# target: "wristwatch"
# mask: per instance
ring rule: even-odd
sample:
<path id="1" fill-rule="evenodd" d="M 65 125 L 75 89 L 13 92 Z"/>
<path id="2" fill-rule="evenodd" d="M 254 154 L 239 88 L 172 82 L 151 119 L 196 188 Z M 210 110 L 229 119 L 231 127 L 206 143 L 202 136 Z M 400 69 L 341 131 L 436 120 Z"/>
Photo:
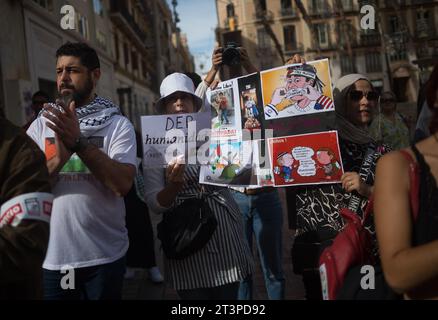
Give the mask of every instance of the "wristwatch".
<path id="1" fill-rule="evenodd" d="M 74 153 L 80 152 L 86 149 L 86 148 L 89 144 L 88 138 L 81 135 L 76 140 L 74 146 L 69 149 Z"/>

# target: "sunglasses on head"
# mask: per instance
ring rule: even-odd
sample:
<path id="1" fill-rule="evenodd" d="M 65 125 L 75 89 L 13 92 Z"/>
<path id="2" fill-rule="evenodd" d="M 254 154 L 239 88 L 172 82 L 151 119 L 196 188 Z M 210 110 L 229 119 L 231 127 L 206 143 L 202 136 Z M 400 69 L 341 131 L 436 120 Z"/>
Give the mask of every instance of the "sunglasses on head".
<path id="1" fill-rule="evenodd" d="M 350 96 L 351 100 L 356 101 L 360 101 L 364 96 L 368 99 L 367 100 L 373 101 L 377 101 L 379 96 L 379 94 L 378 93 L 374 91 L 370 91 L 366 93 L 363 92 L 358 90 L 351 90 L 350 92 Z"/>

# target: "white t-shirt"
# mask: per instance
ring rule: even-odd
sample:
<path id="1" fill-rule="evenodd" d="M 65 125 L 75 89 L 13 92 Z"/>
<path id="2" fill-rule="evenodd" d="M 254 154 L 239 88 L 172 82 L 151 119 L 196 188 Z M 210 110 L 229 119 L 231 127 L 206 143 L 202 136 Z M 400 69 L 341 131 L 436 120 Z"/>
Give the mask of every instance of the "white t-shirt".
<path id="1" fill-rule="evenodd" d="M 54 199 L 52 210 L 49 244 L 43 267 L 50 270 L 59 270 L 67 267 L 78 268 L 106 264 L 117 260 L 124 256 L 128 248 L 129 243 L 125 223 L 125 208 L 123 198 L 117 196 L 108 188 L 103 185 L 88 169 L 79 157 L 74 153 L 59 174 L 59 179 L 53 189 Z M 117 115 L 112 117 L 109 125 L 92 134 L 91 141 L 112 159 L 122 163 L 136 165 L 136 144 L 135 133 L 132 125 L 127 118 Z M 48 156 L 56 151 L 54 143 L 54 132 L 46 126 L 44 117 L 39 117 L 32 123 L 27 132 L 30 136 Z"/>

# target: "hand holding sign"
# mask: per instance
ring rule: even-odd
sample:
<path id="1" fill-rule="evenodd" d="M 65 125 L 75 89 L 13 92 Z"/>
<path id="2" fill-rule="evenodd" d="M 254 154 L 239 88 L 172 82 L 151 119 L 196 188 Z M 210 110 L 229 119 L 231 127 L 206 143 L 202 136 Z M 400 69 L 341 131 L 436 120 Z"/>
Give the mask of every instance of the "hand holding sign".
<path id="1" fill-rule="evenodd" d="M 185 165 L 183 161 L 184 157 L 178 156 L 170 161 L 166 170 L 166 178 L 168 183 L 175 185 L 179 187 L 182 187 L 184 180 Z"/>

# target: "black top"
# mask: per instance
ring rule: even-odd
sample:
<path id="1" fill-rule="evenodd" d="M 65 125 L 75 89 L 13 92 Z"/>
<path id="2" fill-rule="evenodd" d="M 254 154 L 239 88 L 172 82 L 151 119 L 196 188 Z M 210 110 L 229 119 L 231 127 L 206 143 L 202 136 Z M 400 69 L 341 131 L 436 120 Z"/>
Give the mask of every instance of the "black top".
<path id="1" fill-rule="evenodd" d="M 296 191 L 297 229 L 297 236 L 301 236 L 308 240 L 305 241 L 318 242 L 333 238 L 344 226 L 343 220 L 339 213 L 340 207 L 348 207 L 352 195 L 355 195 L 359 201 L 359 207 L 355 210 L 361 217 L 369 199 L 365 197 L 360 196 L 357 192 L 349 193 L 344 190 L 341 183 L 330 184 L 299 188 Z M 360 145 L 352 142 L 340 139 L 340 149 L 344 171 L 345 172 L 351 171 L 358 172 L 364 181 L 369 185 L 373 185 L 376 165 L 378 159 L 385 153 L 389 151 L 389 148 L 372 143 Z"/>
<path id="2" fill-rule="evenodd" d="M 436 208 L 438 208 L 438 189 L 436 181 L 430 170 L 429 166 L 426 162 L 423 155 L 418 150 L 414 144 L 412 148 L 418 162 L 420 173 L 419 195 L 420 199 L 418 217 L 414 224 L 413 241 L 413 245 L 421 245 L 432 241 L 438 239 L 438 212 Z"/>

